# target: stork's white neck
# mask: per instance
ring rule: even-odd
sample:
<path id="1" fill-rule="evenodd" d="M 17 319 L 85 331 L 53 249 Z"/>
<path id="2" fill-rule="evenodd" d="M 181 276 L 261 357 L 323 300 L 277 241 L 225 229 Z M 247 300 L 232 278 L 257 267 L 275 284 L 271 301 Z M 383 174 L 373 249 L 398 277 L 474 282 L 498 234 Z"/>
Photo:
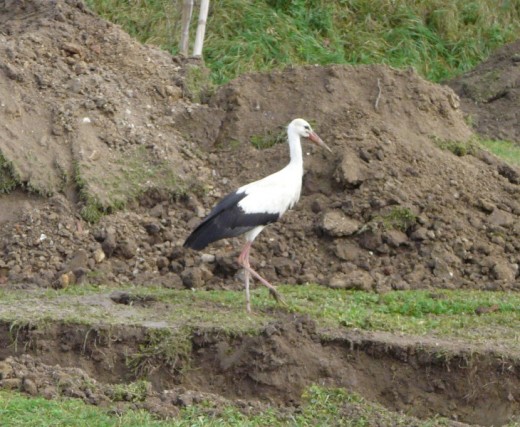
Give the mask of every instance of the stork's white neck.
<path id="1" fill-rule="evenodd" d="M 300 139 L 300 137 L 293 128 L 289 127 L 288 132 L 288 140 L 290 152 L 290 161 L 289 165 L 295 166 L 299 167 L 303 169 L 303 164 L 302 149 Z"/>

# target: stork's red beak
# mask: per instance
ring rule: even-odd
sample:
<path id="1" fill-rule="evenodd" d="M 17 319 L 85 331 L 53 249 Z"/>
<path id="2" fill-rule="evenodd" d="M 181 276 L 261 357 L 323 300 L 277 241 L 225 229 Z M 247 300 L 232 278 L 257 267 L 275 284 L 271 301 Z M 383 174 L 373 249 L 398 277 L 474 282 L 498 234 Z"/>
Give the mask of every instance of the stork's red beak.
<path id="1" fill-rule="evenodd" d="M 309 137 L 308 138 L 317 145 L 327 149 L 328 151 L 332 152 L 332 151 L 313 130 L 309 135 Z"/>

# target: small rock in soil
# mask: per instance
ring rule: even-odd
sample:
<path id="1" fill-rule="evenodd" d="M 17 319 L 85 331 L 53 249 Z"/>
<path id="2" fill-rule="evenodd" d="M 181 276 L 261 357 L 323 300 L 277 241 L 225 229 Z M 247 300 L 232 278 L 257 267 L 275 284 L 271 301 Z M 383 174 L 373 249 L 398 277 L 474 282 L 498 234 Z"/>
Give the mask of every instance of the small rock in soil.
<path id="1" fill-rule="evenodd" d="M 354 242 L 342 239 L 336 239 L 334 243 L 334 254 L 340 259 L 351 262 L 355 263 L 365 252 Z"/>
<path id="2" fill-rule="evenodd" d="M 498 260 L 492 268 L 492 273 L 494 278 L 498 280 L 503 280 L 510 283 L 514 281 L 518 272 L 518 267 L 508 262 L 503 260 Z"/>
<path id="3" fill-rule="evenodd" d="M 335 289 L 351 289 L 369 291 L 373 290 L 374 280 L 369 273 L 363 270 L 357 269 L 349 273 L 338 273 L 332 276 L 329 280 L 328 286 Z"/>
<path id="4" fill-rule="evenodd" d="M 391 247 L 396 248 L 402 245 L 408 241 L 408 236 L 403 232 L 399 230 L 396 229 L 386 230 L 385 232 L 382 237 L 383 237 L 383 241 L 389 245 Z"/>
<path id="5" fill-rule="evenodd" d="M 361 225 L 358 221 L 347 217 L 339 210 L 333 210 L 325 213 L 322 219 L 321 226 L 325 233 L 333 237 L 349 236 L 353 234 L 358 231 Z"/>
<path id="6" fill-rule="evenodd" d="M 513 215 L 500 209 L 496 208 L 492 212 L 487 219 L 489 223 L 498 226 L 508 226 L 512 225 L 515 221 L 515 219 Z"/>
<path id="7" fill-rule="evenodd" d="M 198 288 L 202 287 L 204 283 L 202 279 L 202 275 L 200 269 L 196 267 L 192 267 L 185 270 L 181 273 L 182 282 L 186 288 Z"/>
<path id="8" fill-rule="evenodd" d="M 38 390 L 36 384 L 31 379 L 25 378 L 23 381 L 22 386 L 22 390 L 29 394 L 30 395 L 35 396 L 38 394 Z"/>

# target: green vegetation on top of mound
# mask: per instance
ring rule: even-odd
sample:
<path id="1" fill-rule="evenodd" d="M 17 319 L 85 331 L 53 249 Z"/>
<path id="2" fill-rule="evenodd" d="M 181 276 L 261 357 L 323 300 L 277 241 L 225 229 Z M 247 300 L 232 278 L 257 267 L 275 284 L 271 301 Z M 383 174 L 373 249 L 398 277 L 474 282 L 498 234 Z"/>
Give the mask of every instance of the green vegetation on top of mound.
<path id="1" fill-rule="evenodd" d="M 462 157 L 466 155 L 475 155 L 480 148 L 490 152 L 512 165 L 520 166 L 520 147 L 519 145 L 509 141 L 489 139 L 478 137 L 473 137 L 465 141 L 444 140 L 434 137 L 432 137 L 433 142 L 440 148 L 444 150 L 450 151 L 457 156 Z"/>
<path id="2" fill-rule="evenodd" d="M 175 173 L 171 165 L 164 161 L 151 158 L 145 147 L 138 146 L 123 153 L 101 174 L 99 168 L 92 168 L 88 161 L 75 163 L 75 181 L 79 191 L 80 197 L 84 204 L 80 214 L 87 222 L 96 223 L 105 214 L 120 210 L 143 195 L 149 188 L 153 188 L 166 191 L 171 199 L 175 199 L 186 193 L 186 186 Z"/>
<path id="3" fill-rule="evenodd" d="M 457 156 L 462 157 L 466 155 L 470 155 L 475 154 L 478 148 L 478 142 L 476 138 L 471 138 L 465 141 L 445 140 L 436 137 L 432 137 L 433 142 L 440 148 L 451 152 Z"/>
<path id="4" fill-rule="evenodd" d="M 470 69 L 489 55 L 492 50 L 518 37 L 520 26 L 520 10 L 515 2 L 502 2 L 498 6 L 494 0 L 478 0 L 470 2 L 459 2 L 454 0 L 420 1 L 405 0 L 373 2 L 368 0 L 335 1 L 313 0 L 262 0 L 253 2 L 237 0 L 212 0 L 208 19 L 204 57 L 216 83 L 223 83 L 245 72 L 267 70 L 300 64 L 318 64 L 343 63 L 357 64 L 382 63 L 397 67 L 413 66 L 425 77 L 434 81 L 445 80 Z M 180 34 L 180 15 L 183 1 L 160 0 L 132 3 L 120 0 L 88 0 L 89 6 L 102 16 L 120 25 L 140 41 L 156 44 L 176 55 Z M 195 32 L 197 11 L 195 9 L 191 31 Z"/>
<path id="5" fill-rule="evenodd" d="M 18 188 L 22 188 L 31 193 L 39 195 L 48 196 L 52 195 L 52 191 L 44 187 L 40 187 L 38 183 L 28 182 L 22 181 L 15 167 L 11 161 L 3 156 L 0 151 L 0 194 L 7 194 Z"/>
<path id="6" fill-rule="evenodd" d="M 15 189 L 19 185 L 19 181 L 16 177 L 12 167 L 12 164 L 6 160 L 4 156 L 0 152 L 0 194 L 4 193 L 8 193 Z"/>
<path id="7" fill-rule="evenodd" d="M 262 135 L 253 135 L 250 139 L 253 146 L 258 149 L 266 149 L 272 147 L 277 144 L 286 142 L 286 134 L 285 129 L 280 132 L 276 132 L 268 131 Z"/>
<path id="8" fill-rule="evenodd" d="M 508 162 L 514 165 L 520 166 L 520 145 L 514 143 L 509 141 L 495 140 L 485 139 L 481 139 L 479 143 L 489 151 Z"/>
<path id="9" fill-rule="evenodd" d="M 397 291 L 381 294 L 353 291 L 337 290 L 315 285 L 292 286 L 286 285 L 278 287 L 289 306 L 285 308 L 278 306 L 265 289 L 254 289 L 252 293 L 253 315 L 246 315 L 243 291 L 186 291 L 149 287 L 130 287 L 123 289 L 136 299 L 153 301 L 142 306 L 136 305 L 113 304 L 107 309 L 110 298 L 109 289 L 86 286 L 61 290 L 36 291 L 33 295 L 16 291 L 0 291 L 0 320 L 21 325 L 29 323 L 33 325 L 53 321 L 82 324 L 135 325 L 151 324 L 177 331 L 175 335 L 184 342 L 186 334 L 193 330 L 217 330 L 230 335 L 256 334 L 281 314 L 292 312 L 309 314 L 321 328 L 341 329 L 345 327 L 371 331 L 382 331 L 410 335 L 464 340 L 470 343 L 500 343 L 502 348 L 518 349 L 518 331 L 520 327 L 520 295 L 514 293 L 461 290 L 411 291 Z M 167 304 L 168 310 L 159 310 L 157 304 Z"/>

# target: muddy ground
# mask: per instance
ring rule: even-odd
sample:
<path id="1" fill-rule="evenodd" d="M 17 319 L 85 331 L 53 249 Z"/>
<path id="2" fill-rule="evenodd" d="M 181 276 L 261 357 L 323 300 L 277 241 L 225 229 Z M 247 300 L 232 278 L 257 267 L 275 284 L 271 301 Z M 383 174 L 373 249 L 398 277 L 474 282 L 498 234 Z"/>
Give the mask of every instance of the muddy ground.
<path id="1" fill-rule="evenodd" d="M 0 286 L 6 289 L 64 288 L 85 283 L 159 285 L 172 288 L 241 289 L 241 277 L 235 261 L 242 242 L 237 239 L 215 243 L 202 254 L 181 249 L 184 238 L 219 198 L 243 184 L 278 170 L 289 160 L 283 138 L 284 126 L 295 117 L 307 118 L 333 151 L 332 155 L 305 145 L 305 172 L 302 198 L 294 210 L 262 233 L 253 246 L 252 259 L 259 272 L 274 283 L 317 283 L 335 288 L 360 289 L 372 292 L 425 288 L 454 288 L 519 291 L 520 287 L 520 171 L 475 146 L 468 116 L 477 117 L 477 129 L 489 135 L 518 141 L 518 100 L 512 80 L 518 71 L 517 44 L 503 50 L 470 76 L 498 69 L 511 90 L 473 100 L 508 119 L 496 126 L 486 125 L 497 121 L 467 107 L 468 84 L 459 91 L 463 102 L 451 88 L 426 82 L 412 70 L 397 70 L 382 66 L 314 66 L 243 76 L 215 91 L 208 85 L 201 62 L 177 59 L 153 47 L 140 45 L 119 28 L 91 14 L 80 0 L 0 2 L 0 191 Z M 499 390 L 486 412 L 478 399 L 465 406 L 450 395 L 451 386 L 439 386 L 443 404 L 425 403 L 423 417 L 437 412 L 472 423 L 490 425 L 520 412 L 520 396 Z M 356 343 L 356 357 L 373 358 L 380 368 L 362 363 L 346 368 L 345 379 L 356 369 L 383 371 L 390 356 L 411 388 L 404 396 L 374 387 L 375 380 L 361 387 L 369 396 L 395 409 L 409 409 L 418 402 L 405 396 L 421 393 L 412 384 L 420 369 L 406 357 L 383 354 Z M 320 373 L 295 384 L 294 389 L 277 391 L 281 383 L 292 384 L 269 365 L 275 354 L 265 349 L 268 378 L 248 377 L 243 393 L 253 400 L 257 397 L 288 405 L 282 394 L 296 401 L 302 384 L 320 380 Z M 290 338 L 281 333 L 274 348 L 301 341 L 303 347 L 317 345 L 324 359 L 350 344 L 349 338 L 334 344 L 314 343 L 312 334 L 289 324 Z M 52 383 L 41 360 L 24 357 L 3 362 L 34 367 L 33 390 L 52 397 Z M 93 355 L 56 350 L 42 360 L 47 364 L 97 366 Z M 483 351 L 478 381 L 495 381 L 496 368 Z M 218 384 L 211 387 L 194 380 L 183 385 L 200 393 L 223 394 Z M 415 353 L 414 344 L 394 336 L 395 352 Z M 102 382 L 126 379 L 126 373 L 115 379 L 88 367 L 87 372 Z M 261 338 L 252 344 L 245 339 L 218 345 L 266 347 Z M 513 363 L 514 372 L 507 387 L 518 388 L 519 366 Z M 472 78 L 470 87 L 485 91 L 487 79 Z M 195 360 L 210 371 L 215 367 L 201 352 Z M 68 325 L 56 325 L 48 340 L 63 340 L 57 330 Z M 297 367 L 313 365 L 292 352 Z M 259 362 L 253 357 L 239 365 L 252 368 Z M 4 350 L 3 358 L 19 352 Z M 24 377 L 13 385 L 24 388 Z"/>

